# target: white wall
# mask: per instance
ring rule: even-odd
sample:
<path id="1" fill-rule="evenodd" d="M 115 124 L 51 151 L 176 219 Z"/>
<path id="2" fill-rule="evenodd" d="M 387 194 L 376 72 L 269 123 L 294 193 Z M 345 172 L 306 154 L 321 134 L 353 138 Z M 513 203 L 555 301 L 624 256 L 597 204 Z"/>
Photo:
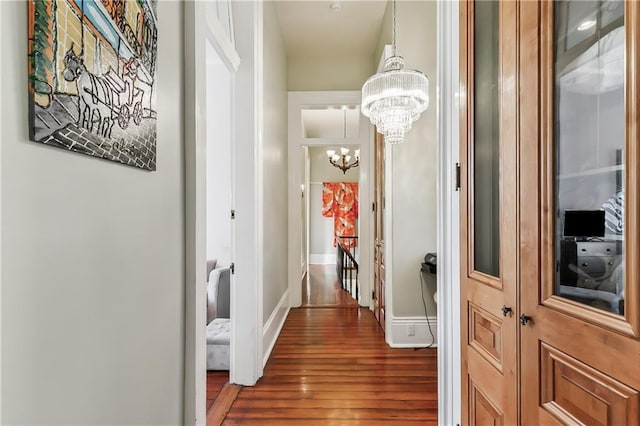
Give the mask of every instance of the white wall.
<path id="1" fill-rule="evenodd" d="M 391 172 L 392 192 L 391 212 L 392 218 L 392 243 L 393 251 L 392 264 L 392 312 L 394 317 L 415 317 L 424 316 L 420 285 L 420 265 L 426 252 L 436 252 L 437 242 L 436 228 L 437 172 L 436 75 L 437 69 L 436 2 L 402 2 L 397 4 L 397 54 L 405 58 L 406 68 L 420 70 L 430 78 L 430 107 L 413 126 L 403 144 L 396 146 L 386 145 L 392 156 Z M 391 7 L 387 6 L 379 46 L 373 63 L 378 63 L 383 45 L 391 43 Z"/>
<path id="2" fill-rule="evenodd" d="M 149 172 L 28 142 L 26 2 L 2 2 L 1 34 L 3 79 L 2 96 L 2 298 L 2 424 L 138 424 L 173 425 L 182 423 L 183 364 L 184 270 L 183 90 L 182 41 L 183 4 L 179 2 L 159 1 L 158 74 L 158 117 L 157 172 Z"/>
<path id="3" fill-rule="evenodd" d="M 264 205 L 263 228 L 264 235 L 263 240 L 264 268 L 263 319 L 265 324 L 274 311 L 287 288 L 288 219 L 287 221 L 288 201 L 287 174 L 288 170 L 287 135 L 287 67 L 285 50 L 273 2 L 264 2 L 264 9 L 264 94 L 263 103 L 264 107 L 263 136 L 263 178 L 262 185 Z"/>
<path id="4" fill-rule="evenodd" d="M 323 187 L 321 184 L 311 183 L 309 190 L 309 238 L 310 264 L 324 264 L 335 263 L 336 259 L 336 249 L 333 244 L 334 224 L 334 217 L 324 217 L 322 214 L 322 197 Z"/>
<path id="5" fill-rule="evenodd" d="M 288 90 L 293 91 L 305 91 L 360 90 L 363 84 L 375 68 L 372 69 L 370 52 L 321 52 L 313 51 L 304 56 L 294 56 L 289 58 L 288 65 Z"/>
<path id="6" fill-rule="evenodd" d="M 310 200 L 309 223 L 311 263 L 317 262 L 322 263 L 320 259 L 330 259 L 333 264 L 336 258 L 336 249 L 333 244 L 334 224 L 334 217 L 323 217 L 322 212 L 322 182 L 359 182 L 359 167 L 349 169 L 345 174 L 339 169 L 329 163 L 326 153 L 327 148 L 339 151 L 340 146 L 328 146 L 326 147 L 310 147 L 310 182 L 309 194 Z"/>
<path id="7" fill-rule="evenodd" d="M 207 218 L 206 222 L 207 234 L 207 259 L 217 259 L 219 266 L 228 266 L 231 262 L 231 225 L 230 221 L 231 199 L 231 110 L 232 79 L 230 72 L 211 43 L 206 42 L 207 86 L 207 145 L 206 149 L 207 163 Z"/>

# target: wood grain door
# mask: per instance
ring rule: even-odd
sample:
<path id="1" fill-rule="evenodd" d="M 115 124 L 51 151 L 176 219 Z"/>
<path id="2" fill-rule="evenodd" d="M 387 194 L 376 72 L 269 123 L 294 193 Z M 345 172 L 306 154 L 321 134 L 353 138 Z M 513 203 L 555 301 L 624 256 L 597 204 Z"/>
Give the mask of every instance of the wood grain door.
<path id="1" fill-rule="evenodd" d="M 619 2 L 589 1 L 523 2 L 519 4 L 520 38 L 519 78 L 520 124 L 520 241 L 519 245 L 521 292 L 521 393 L 522 423 L 533 425 L 571 424 L 606 425 L 639 425 L 640 356 L 640 199 L 637 190 L 640 186 L 639 108 L 640 74 L 640 3 L 635 1 Z M 589 230 L 585 211 L 604 211 L 605 229 L 601 232 L 601 223 Z"/>
<path id="2" fill-rule="evenodd" d="M 517 398 L 518 394 L 516 292 L 517 287 L 516 198 L 516 87 L 515 83 L 516 45 L 516 4 L 511 1 L 467 1 L 461 3 L 461 143 L 461 274 L 462 404 L 464 425 L 513 425 L 517 423 Z"/>
<path id="3" fill-rule="evenodd" d="M 384 250 L 384 211 L 385 205 L 384 198 L 385 178 L 384 180 L 385 162 L 385 155 L 384 136 L 375 130 L 374 153 L 374 202 L 373 206 L 374 222 L 374 289 L 373 293 L 374 311 L 375 317 L 382 328 L 385 329 L 385 273 Z"/>

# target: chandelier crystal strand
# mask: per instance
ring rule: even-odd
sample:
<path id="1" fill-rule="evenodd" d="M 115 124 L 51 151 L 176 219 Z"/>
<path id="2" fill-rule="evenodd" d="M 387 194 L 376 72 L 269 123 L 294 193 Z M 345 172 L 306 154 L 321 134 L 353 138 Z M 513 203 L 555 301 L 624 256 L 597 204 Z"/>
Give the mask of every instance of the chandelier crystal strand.
<path id="1" fill-rule="evenodd" d="M 393 23 L 392 56 L 386 59 L 383 71 L 372 76 L 364 84 L 362 88 L 362 113 L 376 126 L 379 133 L 383 134 L 387 143 L 396 144 L 403 142 L 405 134 L 410 130 L 412 125 L 429 106 L 429 80 L 422 72 L 404 69 L 404 59 L 396 54 L 396 0 L 393 0 Z"/>

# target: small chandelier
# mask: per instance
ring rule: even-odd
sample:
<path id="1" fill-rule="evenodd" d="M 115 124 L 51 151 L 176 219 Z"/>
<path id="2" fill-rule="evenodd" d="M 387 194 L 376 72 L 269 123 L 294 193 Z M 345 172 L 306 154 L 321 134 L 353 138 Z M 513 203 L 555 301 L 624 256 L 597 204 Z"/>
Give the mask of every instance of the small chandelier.
<path id="1" fill-rule="evenodd" d="M 383 134 L 386 142 L 392 144 L 398 144 L 403 142 L 404 136 L 411 128 L 412 124 L 429 105 L 429 81 L 425 74 L 419 71 L 404 69 L 404 59 L 396 54 L 396 0 L 393 0 L 393 29 L 392 56 L 386 59 L 383 71 L 372 76 L 365 82 L 362 88 L 362 113 L 376 126 L 379 133 Z"/>
<path id="2" fill-rule="evenodd" d="M 359 149 L 354 150 L 353 162 L 351 161 L 353 156 L 349 155 L 350 149 L 342 147 L 340 149 L 341 155 L 337 154 L 335 150 L 327 150 L 326 152 L 330 163 L 335 167 L 339 168 L 345 175 L 347 170 L 348 170 L 359 165 L 359 161 L 360 151 Z"/>

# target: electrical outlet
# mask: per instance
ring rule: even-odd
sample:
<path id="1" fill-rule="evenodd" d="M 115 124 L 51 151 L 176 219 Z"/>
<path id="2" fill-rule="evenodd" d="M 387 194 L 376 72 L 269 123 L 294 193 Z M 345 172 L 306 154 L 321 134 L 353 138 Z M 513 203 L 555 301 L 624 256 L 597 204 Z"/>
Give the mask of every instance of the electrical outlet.
<path id="1" fill-rule="evenodd" d="M 415 336 L 415 324 L 409 324 L 407 330 L 408 336 Z"/>

